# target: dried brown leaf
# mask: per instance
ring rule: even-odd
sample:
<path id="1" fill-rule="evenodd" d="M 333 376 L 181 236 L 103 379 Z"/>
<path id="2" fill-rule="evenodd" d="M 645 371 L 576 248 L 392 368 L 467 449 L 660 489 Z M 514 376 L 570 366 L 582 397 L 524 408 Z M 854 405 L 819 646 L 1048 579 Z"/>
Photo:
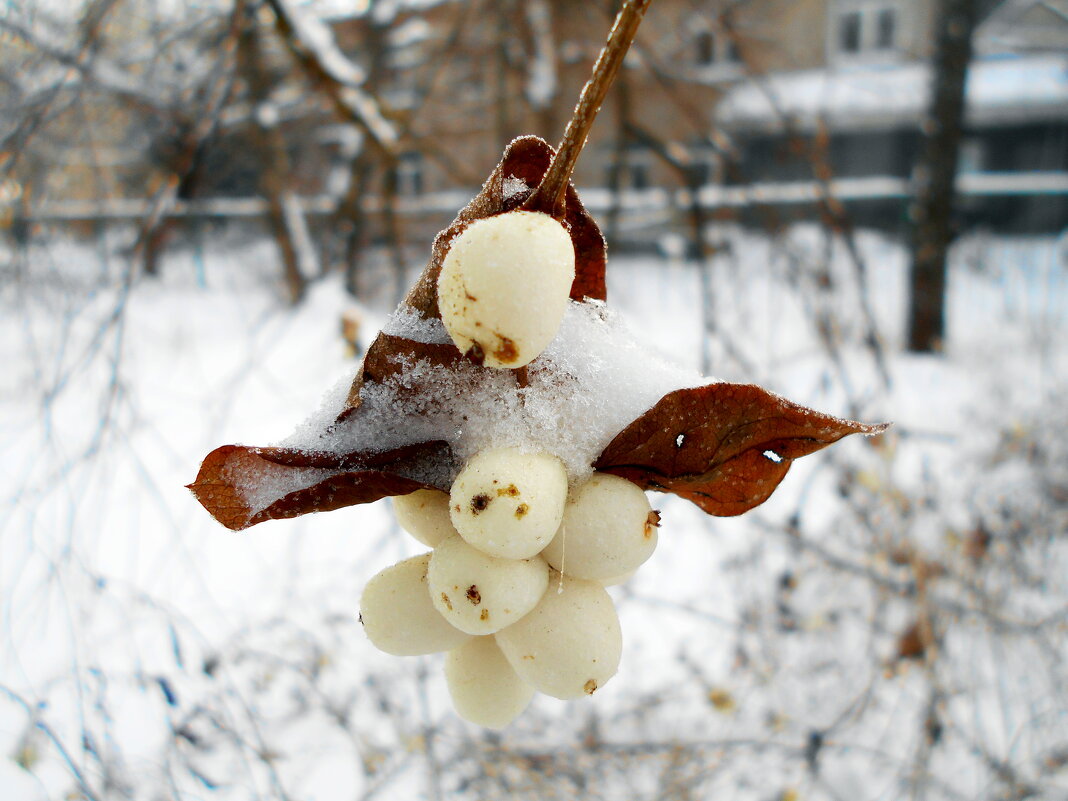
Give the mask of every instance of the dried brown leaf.
<path id="1" fill-rule="evenodd" d="M 792 460 L 818 450 L 852 433 L 873 434 L 886 430 L 887 425 L 868 425 L 827 415 L 805 408 L 754 385 L 719 383 L 670 393 L 616 436 L 594 464 L 596 469 L 622 476 L 644 488 L 670 492 L 690 500 L 709 514 L 723 516 L 739 515 L 767 500 L 786 474 Z"/>
<path id="2" fill-rule="evenodd" d="M 897 645 L 897 656 L 899 660 L 922 660 L 927 652 L 927 638 L 924 634 L 923 628 L 918 621 L 914 621 L 899 634 Z"/>
<path id="3" fill-rule="evenodd" d="M 240 530 L 270 519 L 282 519 L 374 501 L 384 497 L 408 493 L 436 485 L 419 476 L 435 475 L 435 465 L 450 463 L 452 457 L 448 444 L 437 440 L 384 452 L 336 454 L 275 447 L 263 448 L 235 445 L 221 446 L 205 457 L 195 481 L 188 486 L 200 503 L 222 524 L 232 530 Z"/>

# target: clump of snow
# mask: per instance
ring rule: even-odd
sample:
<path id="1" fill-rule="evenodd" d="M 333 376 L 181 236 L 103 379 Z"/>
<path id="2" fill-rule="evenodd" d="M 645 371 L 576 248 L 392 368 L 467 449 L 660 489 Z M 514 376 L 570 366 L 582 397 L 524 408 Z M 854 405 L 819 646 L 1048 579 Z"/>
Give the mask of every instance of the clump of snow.
<path id="1" fill-rule="evenodd" d="M 521 193 L 526 191 L 530 188 L 525 181 L 520 178 L 513 176 L 509 176 L 503 180 L 502 191 L 503 199 L 507 200 Z"/>
<path id="2" fill-rule="evenodd" d="M 422 44 L 433 37 L 433 30 L 430 24 L 424 19 L 416 17 L 408 20 L 389 30 L 389 36 L 390 44 L 395 48 L 402 48 Z"/>
<path id="3" fill-rule="evenodd" d="M 345 56 L 338 46 L 330 29 L 323 21 L 299 8 L 289 0 L 276 0 L 286 20 L 295 30 L 298 40 L 314 51 L 319 62 L 335 80 L 346 86 L 362 86 L 366 76 L 362 68 Z"/>
<path id="4" fill-rule="evenodd" d="M 341 453 L 364 449 L 385 450 L 432 440 L 448 441 L 460 465 L 477 452 L 492 447 L 511 447 L 552 453 L 563 461 L 572 485 L 592 473 L 592 463 L 619 432 L 672 390 L 708 383 L 698 373 L 670 365 L 641 345 L 618 316 L 599 301 L 570 302 L 558 334 L 541 356 L 528 366 L 528 386 L 519 388 L 514 371 L 490 369 L 463 362 L 449 370 L 424 359 L 404 357 L 402 372 L 380 383 L 362 387 L 360 412 L 339 424 L 331 426 L 337 397 L 333 392 L 324 409 L 282 444 Z M 437 334 L 440 321 L 415 320 L 417 313 L 402 305 L 383 330 L 422 341 Z"/>
<path id="5" fill-rule="evenodd" d="M 670 364 L 652 352 L 632 335 L 621 318 L 600 301 L 586 301 L 582 303 L 570 303 L 559 333 L 540 358 L 529 366 L 530 385 L 525 390 L 525 411 L 531 440 L 557 455 L 565 464 L 573 481 L 586 477 L 591 471 L 590 465 L 618 433 L 667 394 L 681 388 L 698 386 L 710 382 L 698 373 Z"/>
<path id="6" fill-rule="evenodd" d="M 320 468 L 295 468 L 264 462 L 252 480 L 244 480 L 241 474 L 231 475 L 231 479 L 237 479 L 234 486 L 239 489 L 242 499 L 253 513 L 263 510 L 291 493 L 315 486 L 338 471 Z"/>
<path id="7" fill-rule="evenodd" d="M 382 329 L 383 334 L 409 339 L 413 341 L 425 344 L 448 344 L 451 340 L 440 318 L 425 318 L 415 309 L 405 304 L 401 304 L 388 320 Z"/>
<path id="8" fill-rule="evenodd" d="M 352 376 L 346 373 L 325 393 L 316 410 L 285 439 L 277 444 L 282 447 L 305 448 L 320 438 L 323 432 L 329 430 L 345 407 L 352 382 Z"/>
<path id="9" fill-rule="evenodd" d="M 770 75 L 758 82 L 743 82 L 729 91 L 718 105 L 716 113 L 719 123 L 737 126 L 778 126 L 786 116 L 807 128 L 825 122 L 841 128 L 884 124 L 888 120 L 920 120 L 925 113 L 932 84 L 930 66 L 921 62 L 897 65 L 869 65 L 810 70 Z M 1021 112 L 1033 116 L 1039 110 L 1061 109 L 1068 100 L 1068 62 L 1063 55 L 1038 55 L 976 60 L 970 65 L 966 87 L 966 113 L 970 121 L 996 122 L 1015 119 Z"/>

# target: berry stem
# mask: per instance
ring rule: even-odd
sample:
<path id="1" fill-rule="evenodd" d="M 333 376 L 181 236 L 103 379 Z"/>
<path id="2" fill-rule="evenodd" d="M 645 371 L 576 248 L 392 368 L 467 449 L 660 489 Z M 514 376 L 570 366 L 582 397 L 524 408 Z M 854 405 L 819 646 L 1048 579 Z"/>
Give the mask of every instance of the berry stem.
<path id="1" fill-rule="evenodd" d="M 627 0 L 619 12 L 607 40 L 594 66 L 591 77 L 586 83 L 554 157 L 540 184 L 523 205 L 526 210 L 544 212 L 559 220 L 564 218 L 566 189 L 579 155 L 586 142 L 591 127 L 629 49 L 651 0 Z"/>

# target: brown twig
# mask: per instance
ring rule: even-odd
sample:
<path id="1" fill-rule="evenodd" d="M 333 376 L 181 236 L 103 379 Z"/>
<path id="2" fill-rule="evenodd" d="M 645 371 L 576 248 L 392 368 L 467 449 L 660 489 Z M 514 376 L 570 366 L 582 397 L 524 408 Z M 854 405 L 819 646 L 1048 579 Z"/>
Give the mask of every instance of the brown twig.
<path id="1" fill-rule="evenodd" d="M 594 66 L 591 77 L 584 87 L 557 151 L 540 184 L 523 205 L 526 210 L 548 213 L 558 220 L 564 217 L 565 194 L 569 180 L 596 116 L 623 62 L 651 0 L 628 0 L 618 14 L 607 41 Z"/>

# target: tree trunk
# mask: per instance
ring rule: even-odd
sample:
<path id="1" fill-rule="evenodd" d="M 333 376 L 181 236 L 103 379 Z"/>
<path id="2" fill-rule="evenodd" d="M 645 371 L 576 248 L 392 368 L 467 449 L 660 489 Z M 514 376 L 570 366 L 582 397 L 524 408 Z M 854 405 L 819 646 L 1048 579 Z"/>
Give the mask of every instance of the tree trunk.
<path id="1" fill-rule="evenodd" d="M 915 171 L 916 188 L 912 211 L 914 222 L 908 320 L 908 348 L 916 352 L 935 352 L 942 348 L 945 336 L 946 256 L 953 235 L 952 224 L 957 161 L 963 125 L 966 75 L 971 55 L 971 40 L 977 17 L 976 0 L 939 0 L 936 20 L 936 47 L 933 62 L 931 104 L 924 124 L 925 136 L 922 152 Z"/>
<path id="2" fill-rule="evenodd" d="M 314 260 L 314 254 L 309 252 L 310 246 L 304 219 L 291 189 L 292 175 L 284 136 L 278 126 L 277 112 L 269 100 L 271 85 L 260 40 L 260 33 L 254 16 L 249 14 L 238 40 L 238 64 L 248 86 L 249 101 L 253 107 L 252 143 L 262 167 L 259 178 L 260 190 L 268 201 L 268 222 L 280 252 L 288 301 L 295 306 L 303 297 L 307 285 L 302 263 Z"/>

